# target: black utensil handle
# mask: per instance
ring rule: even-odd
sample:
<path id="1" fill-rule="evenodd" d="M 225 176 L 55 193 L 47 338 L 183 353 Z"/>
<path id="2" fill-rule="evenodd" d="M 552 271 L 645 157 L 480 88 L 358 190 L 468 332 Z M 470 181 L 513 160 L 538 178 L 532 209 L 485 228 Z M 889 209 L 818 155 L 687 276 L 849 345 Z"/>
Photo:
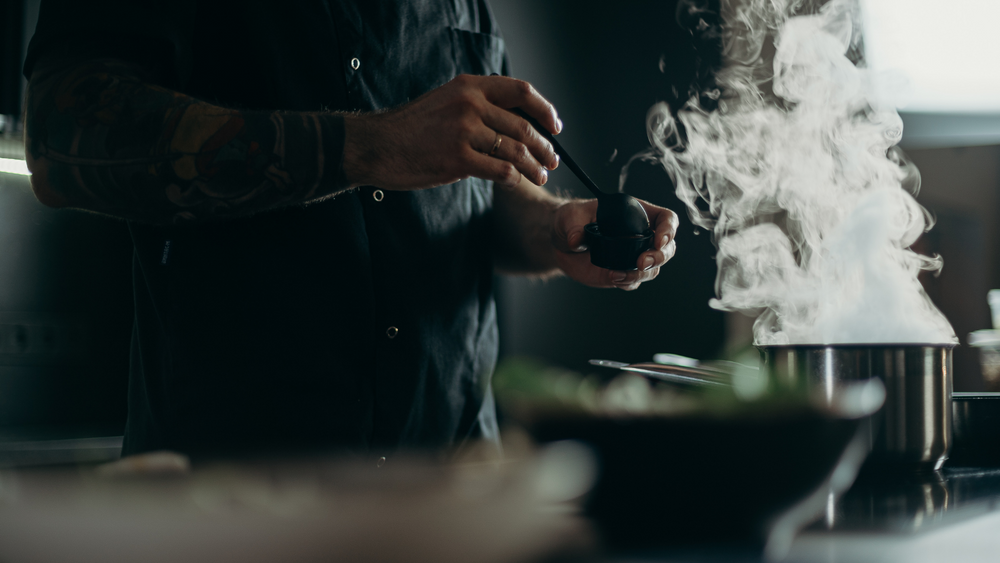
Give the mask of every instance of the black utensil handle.
<path id="1" fill-rule="evenodd" d="M 519 108 L 513 108 L 512 111 L 524 119 L 543 136 L 550 141 L 555 151 L 560 157 L 563 163 L 568 166 L 573 173 L 580 179 L 583 184 L 599 198 L 606 195 L 589 177 L 580 167 L 554 137 L 551 133 L 532 117 Z"/>
<path id="2" fill-rule="evenodd" d="M 581 181 L 596 197 L 600 198 L 607 194 L 597 186 L 567 152 L 548 130 L 539 123 L 532 117 L 519 108 L 513 108 L 512 111 L 524 119 L 543 136 L 550 141 L 555 151 L 561 159 Z M 491 76 L 501 76 L 497 73 L 492 73 Z"/>

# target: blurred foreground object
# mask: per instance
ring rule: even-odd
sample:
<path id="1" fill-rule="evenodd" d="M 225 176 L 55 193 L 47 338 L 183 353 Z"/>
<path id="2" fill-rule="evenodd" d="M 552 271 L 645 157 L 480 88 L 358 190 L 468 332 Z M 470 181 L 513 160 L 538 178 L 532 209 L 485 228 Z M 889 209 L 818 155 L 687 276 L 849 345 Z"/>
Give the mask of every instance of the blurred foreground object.
<path id="1" fill-rule="evenodd" d="M 541 443 L 570 439 L 591 445 L 598 456 L 600 468 L 597 484 L 584 505 L 609 545 L 616 548 L 673 548 L 728 545 L 735 549 L 763 552 L 768 559 L 780 559 L 799 529 L 821 516 L 829 498 L 838 496 L 851 485 L 870 448 L 869 418 L 883 404 L 884 388 L 879 380 L 835 383 L 827 400 L 819 403 L 805 394 L 766 395 L 751 401 L 741 399 L 728 385 L 686 392 L 661 384 L 653 384 L 637 374 L 625 374 L 605 383 L 597 376 L 586 377 L 523 360 L 500 365 L 495 380 L 500 405 Z"/>
<path id="2" fill-rule="evenodd" d="M 298 462 L 216 463 L 197 467 L 187 475 L 146 475 L 111 464 L 96 471 L 70 470 L 0 472 L 0 561 L 150 562 L 264 562 L 329 561 L 468 563 L 532 561 L 561 547 L 584 544 L 585 528 L 567 501 L 589 489 L 586 448 L 565 442 L 526 457 L 523 462 L 444 464 L 402 456 L 386 461 L 383 466 L 346 460 L 315 460 Z M 121 460 L 132 465 L 176 465 L 177 458 L 160 453 L 139 461 Z"/>
<path id="3" fill-rule="evenodd" d="M 181 475 L 189 473 L 191 468 L 191 460 L 182 454 L 169 451 L 159 451 L 130 456 L 98 466 L 95 471 L 98 475 L 106 477 L 146 476 L 160 476 Z"/>

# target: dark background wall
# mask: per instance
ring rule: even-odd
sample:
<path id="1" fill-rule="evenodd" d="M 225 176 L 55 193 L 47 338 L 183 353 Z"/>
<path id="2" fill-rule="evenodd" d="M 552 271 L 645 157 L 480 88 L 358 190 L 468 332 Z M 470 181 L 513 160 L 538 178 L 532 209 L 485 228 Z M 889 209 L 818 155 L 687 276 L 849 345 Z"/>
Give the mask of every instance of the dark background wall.
<path id="1" fill-rule="evenodd" d="M 558 109 L 565 125 L 560 141 L 593 179 L 606 190 L 616 189 L 621 168 L 630 156 L 648 147 L 645 130 L 645 113 L 655 102 L 684 94 L 696 74 L 690 36 L 675 23 L 676 1 L 583 2 L 568 0 L 492 0 L 492 5 L 506 40 L 514 75 L 532 82 Z M 704 358 L 719 357 L 725 342 L 725 315 L 708 307 L 715 277 L 714 250 L 709 237 L 693 228 L 663 169 L 646 163 L 634 163 L 624 190 L 629 194 L 675 210 L 681 218 L 677 254 L 654 281 L 633 292 L 587 288 L 563 278 L 543 282 L 507 278 L 500 287 L 503 353 L 511 355 L 530 355 L 574 369 L 587 370 L 587 358 L 603 358 L 630 361 L 648 360 L 659 351 Z M 548 188 L 582 197 L 590 197 L 580 183 L 564 166 L 551 175 Z"/>
<path id="2" fill-rule="evenodd" d="M 0 173 L 0 438 L 67 437 L 119 434 L 123 431 L 132 317 L 131 263 L 132 249 L 126 223 L 80 212 L 45 208 L 33 197 L 27 176 Z M 20 74 L 24 53 L 37 21 L 39 0 L 0 0 L 0 114 L 5 114 L 0 132 L 0 158 L 22 158 L 20 111 L 25 81 Z"/>
<path id="3" fill-rule="evenodd" d="M 917 243 L 925 253 L 938 253 L 944 258 L 944 268 L 939 276 L 924 275 L 922 280 L 931 297 L 952 324 L 962 343 L 954 352 L 955 371 L 954 388 L 958 391 L 1000 391 L 1000 381 L 984 380 L 980 370 L 978 350 L 967 346 L 967 334 L 974 330 L 991 328 L 990 310 L 986 301 L 986 291 L 1000 287 L 1000 199 L 997 192 L 1000 187 L 1000 145 L 963 147 L 917 148 L 907 149 L 907 154 L 921 171 L 923 181 L 918 200 L 930 210 L 937 220 L 936 226 Z"/>
<path id="4" fill-rule="evenodd" d="M 0 114 L 19 114 L 21 91 L 21 82 L 7 77 L 16 77 L 22 56 L 22 47 L 24 32 L 24 10 L 25 6 L 23 0 L 0 0 L 0 76 L 4 77 L 0 82 Z"/>
<path id="5" fill-rule="evenodd" d="M 0 439 L 8 435 L 36 437 L 68 437 L 82 435 L 115 435 L 124 429 L 129 347 L 132 320 L 131 243 L 125 223 L 80 212 L 49 209 L 38 203 L 31 191 L 27 176 L 0 174 Z"/>

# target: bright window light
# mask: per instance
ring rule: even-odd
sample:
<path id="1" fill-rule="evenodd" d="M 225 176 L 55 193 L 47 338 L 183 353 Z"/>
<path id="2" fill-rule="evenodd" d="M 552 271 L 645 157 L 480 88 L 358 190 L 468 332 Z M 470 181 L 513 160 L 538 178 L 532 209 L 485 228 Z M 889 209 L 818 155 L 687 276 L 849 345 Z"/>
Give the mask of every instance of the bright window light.
<path id="1" fill-rule="evenodd" d="M 989 0 L 862 0 L 866 59 L 873 69 L 898 71 L 907 79 L 909 86 L 903 98 L 904 105 L 900 109 L 907 112 L 960 113 L 987 113 L 1000 112 L 1000 73 L 995 69 L 1000 57 L 1000 34 L 996 31 L 1000 18 L 1000 2 Z"/>
<path id="2" fill-rule="evenodd" d="M 16 174 L 21 175 L 30 175 L 27 165 L 25 160 L 17 159 L 0 158 L 0 173 Z"/>

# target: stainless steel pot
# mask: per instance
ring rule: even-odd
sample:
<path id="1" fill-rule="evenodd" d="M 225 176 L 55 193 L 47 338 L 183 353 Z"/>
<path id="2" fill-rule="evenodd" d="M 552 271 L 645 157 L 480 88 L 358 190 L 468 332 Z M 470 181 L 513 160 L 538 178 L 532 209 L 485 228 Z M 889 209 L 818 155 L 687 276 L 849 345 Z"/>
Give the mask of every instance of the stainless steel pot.
<path id="1" fill-rule="evenodd" d="M 947 458 L 952 436 L 951 420 L 952 398 L 952 345 L 902 344 L 836 344 L 832 345 L 802 345 L 760 346 L 761 366 L 775 390 L 802 391 L 832 397 L 836 381 L 860 380 L 878 377 L 883 381 L 886 391 L 885 405 L 875 420 L 871 463 L 881 465 L 900 465 L 923 469 L 939 469 Z"/>

